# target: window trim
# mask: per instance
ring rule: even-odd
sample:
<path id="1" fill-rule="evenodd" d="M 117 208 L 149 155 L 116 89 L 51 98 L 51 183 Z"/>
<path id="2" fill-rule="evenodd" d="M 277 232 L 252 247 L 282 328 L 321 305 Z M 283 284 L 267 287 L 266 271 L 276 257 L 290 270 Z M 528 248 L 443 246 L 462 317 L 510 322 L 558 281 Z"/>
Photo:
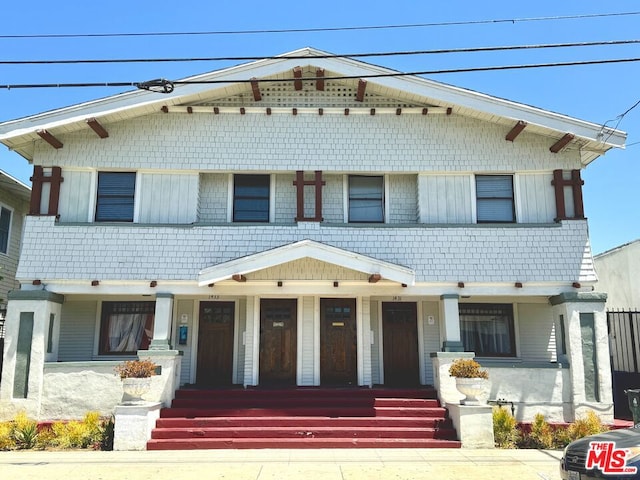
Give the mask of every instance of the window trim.
<path id="1" fill-rule="evenodd" d="M 463 308 L 487 309 L 496 308 L 510 308 L 511 313 L 509 319 L 509 331 L 510 335 L 509 342 L 511 353 L 503 354 L 473 350 L 477 357 L 500 359 L 498 358 L 510 359 L 518 357 L 518 330 L 516 318 L 517 316 L 517 305 L 510 303 L 478 303 L 472 302 L 470 303 L 458 303 L 458 309 L 460 328 L 460 338 L 466 351 L 470 351 L 464 343 L 464 336 L 462 326 Z M 483 316 L 477 314 L 475 316 Z M 484 315 L 489 316 L 489 314 Z"/>
<path id="2" fill-rule="evenodd" d="M 135 356 L 140 348 L 134 351 L 109 352 L 103 349 L 103 343 L 105 340 L 103 336 L 104 330 L 103 322 L 106 317 L 105 307 L 109 305 L 120 304 L 153 304 L 153 322 L 155 325 L 156 301 L 140 300 L 132 300 L 110 301 L 99 301 L 98 304 L 96 314 L 96 326 L 94 355 L 101 357 L 110 357 L 119 356 L 126 357 Z M 153 325 L 152 327 L 152 334 L 148 339 L 150 343 L 153 338 Z"/>
<path id="3" fill-rule="evenodd" d="M 343 185 L 344 211 L 344 222 L 351 224 L 384 224 L 388 223 L 389 197 L 388 187 L 389 183 L 388 175 L 386 174 L 369 175 L 365 174 L 352 173 L 352 174 L 344 174 Z M 382 197 L 381 201 L 382 215 L 382 221 L 352 221 L 350 218 L 350 179 L 353 177 L 367 177 L 382 178 Z"/>
<path id="4" fill-rule="evenodd" d="M 473 197 L 475 198 L 474 207 L 475 217 L 474 219 L 476 224 L 493 224 L 491 223 L 508 224 L 517 223 L 517 215 L 518 209 L 516 205 L 516 199 L 517 195 L 516 186 L 517 186 L 516 175 L 511 173 L 484 173 L 482 174 L 474 174 L 472 183 L 473 185 Z M 479 177 L 510 177 L 511 181 L 511 197 L 487 197 L 479 198 L 477 186 Z M 478 205 L 480 200 L 506 200 L 511 199 L 511 204 L 512 220 L 480 220 L 478 217 L 479 210 Z"/>
<path id="5" fill-rule="evenodd" d="M 6 204 L 0 203 L 0 216 L 1 214 L 1 209 L 6 209 L 9 213 L 9 222 L 7 234 L 7 245 L 5 251 L 0 250 L 0 255 L 4 255 L 9 256 L 11 248 L 11 239 L 13 228 L 13 224 L 15 212 L 14 208 L 10 207 Z"/>
<path id="6" fill-rule="evenodd" d="M 121 171 L 99 170 L 95 172 L 95 195 L 93 196 L 94 204 L 92 205 L 93 219 L 94 223 L 109 223 L 113 222 L 118 223 L 137 223 L 138 218 L 140 195 L 139 191 L 140 187 L 140 176 L 138 171 Z M 114 219 L 104 220 L 98 220 L 99 194 L 99 178 L 101 173 L 124 174 L 134 174 L 134 180 L 133 203 L 132 216 L 131 220 Z"/>

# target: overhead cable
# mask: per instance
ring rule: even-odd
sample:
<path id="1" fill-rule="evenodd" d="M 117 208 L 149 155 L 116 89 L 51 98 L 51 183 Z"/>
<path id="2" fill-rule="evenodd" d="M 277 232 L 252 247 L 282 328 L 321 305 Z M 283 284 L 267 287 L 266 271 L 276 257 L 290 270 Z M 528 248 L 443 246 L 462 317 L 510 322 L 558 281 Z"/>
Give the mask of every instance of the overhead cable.
<path id="1" fill-rule="evenodd" d="M 440 54 L 467 53 L 501 51 L 544 49 L 578 47 L 601 46 L 640 44 L 640 39 L 625 40 L 582 42 L 499 46 L 476 47 L 424 50 L 354 53 L 340 54 L 296 55 L 274 56 L 238 56 L 214 57 L 166 58 L 109 59 L 80 59 L 58 60 L 0 60 L 0 65 L 25 65 L 48 64 L 96 64 L 119 63 L 185 62 L 222 61 L 243 61 L 317 58 L 321 59 L 344 58 L 383 57 Z"/>
<path id="2" fill-rule="evenodd" d="M 347 76 L 305 77 L 305 81 L 320 80 L 340 80 L 374 78 L 384 78 L 457 73 L 461 73 L 539 68 L 577 66 L 639 62 L 640 58 L 624 58 L 622 59 L 613 59 L 536 64 L 507 65 L 501 66 L 475 67 L 451 69 L 407 72 L 394 72 L 388 73 Z M 159 86 L 154 83 L 162 81 L 162 90 L 168 90 L 174 85 L 252 83 L 257 79 L 211 80 L 184 80 L 170 81 L 162 79 L 148 82 L 103 82 L 81 83 L 52 83 L 30 84 L 0 84 L 0 89 L 54 88 L 75 87 L 134 87 L 146 89 L 152 82 L 154 87 Z M 277 82 L 282 83 L 294 81 L 294 78 L 267 78 L 259 81 Z"/>
<path id="3" fill-rule="evenodd" d="M 530 17 L 507 19 L 491 19 L 471 21 L 458 21 L 406 24 L 378 25 L 343 27 L 322 27 L 312 28 L 278 29 L 232 30 L 208 31 L 162 32 L 137 32 L 103 33 L 84 34 L 80 33 L 60 34 L 10 34 L 0 35 L 0 39 L 27 39 L 84 38 L 135 37 L 158 36 L 186 36 L 209 35 L 235 35 L 258 34 L 277 34 L 300 33 L 372 30 L 421 28 L 494 24 L 513 24 L 527 22 L 551 21 L 585 19 L 612 17 L 637 16 L 640 12 L 622 12 L 557 16 Z"/>

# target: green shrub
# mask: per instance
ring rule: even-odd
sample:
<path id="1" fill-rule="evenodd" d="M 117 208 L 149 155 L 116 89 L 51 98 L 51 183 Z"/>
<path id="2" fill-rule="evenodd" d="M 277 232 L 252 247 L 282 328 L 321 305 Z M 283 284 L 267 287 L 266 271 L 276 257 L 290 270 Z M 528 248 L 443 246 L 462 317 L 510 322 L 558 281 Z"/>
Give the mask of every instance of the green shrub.
<path id="1" fill-rule="evenodd" d="M 53 445 L 63 448 L 85 448 L 101 443 L 103 429 L 99 414 L 96 412 L 88 412 L 82 421 L 56 422 L 52 425 L 52 430 L 54 434 Z"/>
<path id="2" fill-rule="evenodd" d="M 493 424 L 494 438 L 496 446 L 500 448 L 515 448 L 519 439 L 519 433 L 516 419 L 505 409 L 500 406 L 493 408 Z"/>
<path id="3" fill-rule="evenodd" d="M 14 427 L 14 422 L 0 422 L 0 451 L 5 450 L 9 450 L 15 448 L 15 441 L 12 435 Z"/>
<path id="4" fill-rule="evenodd" d="M 582 418 L 578 418 L 559 436 L 562 443 L 566 444 L 589 435 L 605 432 L 609 429 L 606 425 L 603 425 L 597 414 L 594 411 L 590 410 Z"/>
<path id="5" fill-rule="evenodd" d="M 538 413 L 535 416 L 528 435 L 523 435 L 522 442 L 520 446 L 524 448 L 547 449 L 552 449 L 556 447 L 557 442 L 556 435 L 556 431 L 545 419 L 544 415 Z"/>
<path id="6" fill-rule="evenodd" d="M 25 412 L 21 412 L 16 415 L 14 422 L 12 436 L 15 442 L 15 447 L 19 449 L 31 449 L 35 447 L 38 439 L 38 426 L 36 421 L 28 418 Z"/>

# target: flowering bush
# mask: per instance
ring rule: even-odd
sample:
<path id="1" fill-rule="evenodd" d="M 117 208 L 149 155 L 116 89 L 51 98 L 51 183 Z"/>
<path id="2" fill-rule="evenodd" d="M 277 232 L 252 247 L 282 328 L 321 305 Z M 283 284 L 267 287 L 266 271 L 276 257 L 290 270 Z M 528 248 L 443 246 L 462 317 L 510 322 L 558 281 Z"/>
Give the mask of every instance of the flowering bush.
<path id="1" fill-rule="evenodd" d="M 115 367 L 115 372 L 119 375 L 121 379 L 128 378 L 147 378 L 155 375 L 158 367 L 150 360 L 128 360 L 130 361 L 125 361 L 121 364 Z"/>
<path id="2" fill-rule="evenodd" d="M 451 365 L 449 369 L 449 373 L 452 377 L 465 378 L 477 378 L 488 379 L 488 372 L 485 370 L 481 370 L 481 367 L 479 363 L 472 359 L 456 359 Z"/>

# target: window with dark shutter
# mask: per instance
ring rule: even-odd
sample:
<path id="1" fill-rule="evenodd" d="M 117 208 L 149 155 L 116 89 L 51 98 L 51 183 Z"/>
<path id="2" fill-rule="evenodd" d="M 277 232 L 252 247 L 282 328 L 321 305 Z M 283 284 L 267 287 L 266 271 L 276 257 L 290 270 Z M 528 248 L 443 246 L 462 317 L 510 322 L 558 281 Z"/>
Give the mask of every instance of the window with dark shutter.
<path id="1" fill-rule="evenodd" d="M 97 222 L 109 221 L 120 222 L 132 222 L 134 217 L 134 208 L 136 172 L 98 172 L 98 185 L 96 209 L 96 216 L 95 218 Z"/>
<path id="2" fill-rule="evenodd" d="M 355 176 L 351 175 L 349 179 L 349 222 L 360 223 L 384 223 L 384 189 L 382 176 Z"/>
<path id="3" fill-rule="evenodd" d="M 476 177 L 477 217 L 477 223 L 511 223 L 515 222 L 515 213 L 513 187 L 513 179 L 511 175 L 482 175 Z"/>
<path id="4" fill-rule="evenodd" d="M 233 219 L 234 222 L 269 222 L 270 186 L 270 175 L 234 175 Z"/>
<path id="5" fill-rule="evenodd" d="M 8 208 L 2 207 L 0 209 L 0 252 L 5 254 L 8 253 L 8 249 L 10 238 L 11 212 Z"/>

